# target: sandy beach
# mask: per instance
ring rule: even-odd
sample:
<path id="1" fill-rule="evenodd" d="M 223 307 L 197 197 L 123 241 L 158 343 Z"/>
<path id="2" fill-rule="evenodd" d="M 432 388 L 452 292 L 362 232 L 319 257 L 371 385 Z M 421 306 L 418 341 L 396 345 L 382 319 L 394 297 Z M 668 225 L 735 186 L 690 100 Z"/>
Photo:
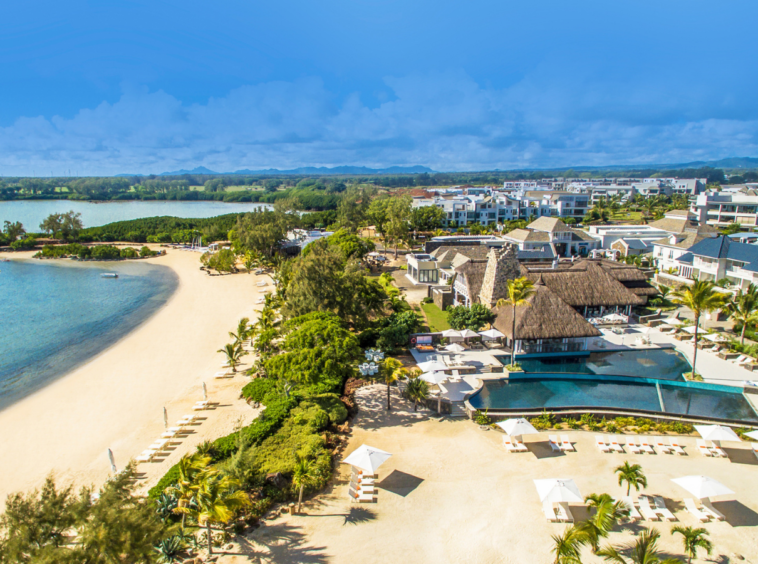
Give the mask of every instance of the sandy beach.
<path id="1" fill-rule="evenodd" d="M 140 471 L 146 474 L 141 487 L 149 487 L 183 454 L 205 439 L 212 439 L 232 431 L 239 420 L 247 422 L 254 418 L 256 412 L 239 398 L 239 391 L 248 379 L 242 375 L 223 380 L 212 379 L 224 360 L 216 351 L 229 341 L 228 332 L 234 330 L 240 317 L 255 318 L 254 302 L 260 295 L 255 283 L 262 278 L 246 274 L 210 276 L 199 270 L 199 253 L 169 249 L 167 256 L 148 259 L 153 263 L 172 268 L 179 278 L 179 286 L 167 303 L 135 330 L 88 362 L 39 391 L 0 412 L 0 428 L 3 432 L 3 456 L 0 460 L 0 499 L 4 501 L 8 493 L 32 488 L 41 484 L 49 473 L 54 472 L 60 483 L 101 484 L 111 472 L 106 449 L 112 450 L 119 469 L 158 438 L 164 429 L 163 408 L 167 409 L 170 425 L 186 414 L 192 413 L 192 405 L 202 398 L 202 383 L 206 382 L 210 402 L 217 403 L 212 409 L 200 412 L 201 421 L 192 427 L 189 435 L 173 445 L 167 458 L 140 465 Z M 32 253 L 12 253 L 9 258 L 27 258 Z"/>

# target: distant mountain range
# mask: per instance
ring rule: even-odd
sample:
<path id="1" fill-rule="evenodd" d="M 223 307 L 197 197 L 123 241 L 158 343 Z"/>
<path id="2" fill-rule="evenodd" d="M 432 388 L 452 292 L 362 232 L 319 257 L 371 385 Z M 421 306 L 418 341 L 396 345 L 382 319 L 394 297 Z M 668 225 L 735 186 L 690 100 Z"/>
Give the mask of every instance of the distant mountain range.
<path id="1" fill-rule="evenodd" d="M 197 167 L 191 170 L 182 169 L 177 171 L 161 173 L 157 176 L 175 176 L 187 174 L 212 175 L 329 175 L 342 174 L 351 175 L 374 174 L 410 174 L 431 173 L 436 172 L 427 167 L 418 165 L 416 166 L 395 166 L 377 169 L 359 166 L 317 167 L 301 167 L 293 169 L 283 170 L 273 168 L 260 170 L 242 169 L 231 172 L 217 172 L 204 167 Z M 124 174 L 119 176 L 133 176 Z"/>

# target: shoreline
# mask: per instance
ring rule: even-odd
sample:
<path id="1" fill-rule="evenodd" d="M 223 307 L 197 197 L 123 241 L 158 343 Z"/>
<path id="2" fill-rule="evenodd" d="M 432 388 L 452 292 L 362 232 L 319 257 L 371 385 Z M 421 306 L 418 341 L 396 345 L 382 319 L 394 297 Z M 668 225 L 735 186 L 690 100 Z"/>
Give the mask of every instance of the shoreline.
<path id="1" fill-rule="evenodd" d="M 146 260 L 171 268 L 178 279 L 176 290 L 165 303 L 133 329 L 103 350 L 31 394 L 0 411 L 0 426 L 3 430 L 4 456 L 0 462 L 0 500 L 15 491 L 27 491 L 41 485 L 48 474 L 54 471 L 58 484 L 100 485 L 111 472 L 106 452 L 110 447 L 120 470 L 159 436 L 164 428 L 163 407 L 169 412 L 169 424 L 192 411 L 192 404 L 202 398 L 202 383 L 206 382 L 210 400 L 220 403 L 218 408 L 199 414 L 206 419 L 172 453 L 170 458 L 204 440 L 231 432 L 238 419 L 252 420 L 256 412 L 239 398 L 239 390 L 248 380 L 242 376 L 227 380 L 214 380 L 213 375 L 223 360 L 216 351 L 228 341 L 228 335 L 241 317 L 257 318 L 253 305 L 258 277 L 246 274 L 211 278 L 199 269 L 198 253 L 174 250 L 166 255 Z M 149 480 L 166 472 L 172 462 L 141 464 L 139 469 Z M 31 252 L 2 254 L 14 259 L 31 258 Z"/>

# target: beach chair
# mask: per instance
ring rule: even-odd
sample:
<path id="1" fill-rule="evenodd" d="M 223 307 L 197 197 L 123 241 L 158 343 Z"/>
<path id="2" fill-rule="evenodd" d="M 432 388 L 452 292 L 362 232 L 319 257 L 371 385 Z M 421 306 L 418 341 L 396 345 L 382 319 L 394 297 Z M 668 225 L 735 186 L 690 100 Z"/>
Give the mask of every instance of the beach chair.
<path id="1" fill-rule="evenodd" d="M 559 521 L 552 503 L 548 502 L 544 502 L 542 506 L 543 508 L 543 513 L 548 521 L 554 523 Z"/>
<path id="2" fill-rule="evenodd" d="M 506 449 L 507 452 L 519 452 L 519 449 L 510 436 L 506 435 L 503 438 L 503 445 Z"/>
<path id="3" fill-rule="evenodd" d="M 638 501 L 639 505 L 639 511 L 645 520 L 652 521 L 657 521 L 658 517 L 657 513 L 650 507 L 648 499 L 644 496 L 640 496 Z"/>
<path id="4" fill-rule="evenodd" d="M 719 444 L 714 441 L 709 446 L 709 447 L 714 455 L 715 456 L 723 458 L 728 458 L 728 456 L 726 452 L 721 448 Z"/>
<path id="5" fill-rule="evenodd" d="M 662 453 L 667 454 L 673 454 L 673 449 L 670 445 L 666 445 L 664 442 L 662 436 L 661 438 L 657 438 L 655 441 L 655 445 Z"/>
<path id="6" fill-rule="evenodd" d="M 596 445 L 601 452 L 606 453 L 610 453 L 611 451 L 609 446 L 608 446 L 600 435 L 595 435 L 595 439 Z"/>
<path id="7" fill-rule="evenodd" d="M 710 515 L 714 519 L 721 521 L 725 520 L 725 516 L 720 512 L 714 508 L 712 504 L 708 498 L 701 499 L 701 502 L 703 507 L 703 511 Z"/>
<path id="8" fill-rule="evenodd" d="M 633 521 L 639 521 L 642 517 L 640 513 L 635 506 L 633 499 L 629 496 L 624 496 L 620 500 L 625 507 L 629 511 L 628 518 Z"/>
<path id="9" fill-rule="evenodd" d="M 560 435 L 561 443 L 561 450 L 564 451 L 569 451 L 573 452 L 575 450 L 572 444 L 567 435 Z"/>
<path id="10" fill-rule="evenodd" d="M 549 435 L 549 440 L 548 442 L 552 452 L 558 451 L 561 451 L 557 436 L 553 435 Z"/>
<path id="11" fill-rule="evenodd" d="M 221 371 L 216 373 L 215 372 L 214 377 L 216 379 L 222 379 L 227 378 L 227 371 Z"/>
<path id="12" fill-rule="evenodd" d="M 649 438 L 647 437 L 641 437 L 640 440 L 640 446 L 643 451 L 648 454 L 656 454 L 655 450 L 653 448 L 650 443 L 651 442 Z"/>
<path id="13" fill-rule="evenodd" d="M 156 453 L 156 451 L 152 450 L 144 450 L 140 455 L 135 458 L 136 462 L 140 463 L 145 462 L 151 462 Z"/>
<path id="14" fill-rule="evenodd" d="M 349 490 L 349 494 L 351 501 L 361 503 L 372 503 L 375 501 L 374 498 L 373 493 L 363 493 L 350 489 Z"/>
<path id="15" fill-rule="evenodd" d="M 678 440 L 672 436 L 669 440 L 669 442 L 673 451 L 676 455 L 686 455 L 686 453 L 681 445 Z"/>
<path id="16" fill-rule="evenodd" d="M 353 490 L 362 494 L 366 494 L 369 493 L 373 494 L 376 490 L 374 485 L 365 483 L 359 483 L 351 481 L 349 488 Z"/>
<path id="17" fill-rule="evenodd" d="M 707 522 L 710 520 L 710 516 L 707 512 L 702 511 L 698 508 L 694 499 L 690 498 L 685 498 L 684 502 L 686 510 L 701 522 Z"/>
<path id="18" fill-rule="evenodd" d="M 670 512 L 666 506 L 663 498 L 658 496 L 653 497 L 655 508 L 656 513 L 660 514 L 663 519 L 667 521 L 677 521 L 676 517 Z"/>
<path id="19" fill-rule="evenodd" d="M 616 436 L 609 436 L 611 437 L 606 437 L 606 441 L 609 442 L 611 448 L 614 452 L 624 454 L 625 452 L 623 447 L 618 441 Z"/>
<path id="20" fill-rule="evenodd" d="M 643 451 L 640 446 L 636 443 L 636 439 L 632 437 L 627 437 L 626 440 L 626 446 L 630 449 L 632 453 L 637 454 L 641 454 L 644 452 Z"/>
<path id="21" fill-rule="evenodd" d="M 569 508 L 568 503 L 564 502 L 558 502 L 556 513 L 559 521 L 564 522 L 569 522 L 573 523 L 574 519 L 572 514 Z"/>
<path id="22" fill-rule="evenodd" d="M 207 409 L 209 405 L 209 401 L 199 401 L 198 403 L 197 401 L 193 407 L 193 410 L 198 411 Z"/>
<path id="23" fill-rule="evenodd" d="M 161 434 L 161 438 L 171 439 L 172 438 L 176 437 L 176 436 L 178 432 L 177 428 L 170 428 L 172 429 L 168 429 Z"/>
<path id="24" fill-rule="evenodd" d="M 165 449 L 169 444 L 169 439 L 162 438 L 162 439 L 157 440 L 149 447 L 147 447 L 151 450 L 154 450 L 159 452 Z"/>
<path id="25" fill-rule="evenodd" d="M 528 449 L 523 442 L 513 439 L 513 444 L 515 445 L 517 452 L 526 452 L 530 451 Z"/>
<path id="26" fill-rule="evenodd" d="M 696 443 L 698 449 L 702 455 L 708 457 L 712 457 L 713 453 L 707 445 L 705 440 L 701 439 L 697 439 Z"/>
<path id="27" fill-rule="evenodd" d="M 729 361 L 731 362 L 739 365 L 748 361 L 749 357 L 746 355 L 740 355 L 736 358 Z"/>

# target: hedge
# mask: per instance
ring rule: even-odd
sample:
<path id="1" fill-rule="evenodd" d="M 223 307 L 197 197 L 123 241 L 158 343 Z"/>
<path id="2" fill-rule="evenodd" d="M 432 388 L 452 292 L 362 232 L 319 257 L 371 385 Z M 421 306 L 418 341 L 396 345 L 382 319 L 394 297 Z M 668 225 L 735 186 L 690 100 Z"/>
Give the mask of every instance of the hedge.
<path id="1" fill-rule="evenodd" d="M 298 403 L 295 399 L 281 397 L 271 402 L 250 425 L 241 430 L 249 437 L 252 445 L 260 445 L 264 440 L 272 435 L 279 429 L 289 413 Z M 237 447 L 237 432 L 220 438 L 213 442 L 214 461 L 217 462 L 227 458 L 233 454 Z M 179 476 L 178 465 L 174 465 L 159 481 L 148 493 L 150 498 L 157 499 L 166 488 L 176 482 Z"/>

